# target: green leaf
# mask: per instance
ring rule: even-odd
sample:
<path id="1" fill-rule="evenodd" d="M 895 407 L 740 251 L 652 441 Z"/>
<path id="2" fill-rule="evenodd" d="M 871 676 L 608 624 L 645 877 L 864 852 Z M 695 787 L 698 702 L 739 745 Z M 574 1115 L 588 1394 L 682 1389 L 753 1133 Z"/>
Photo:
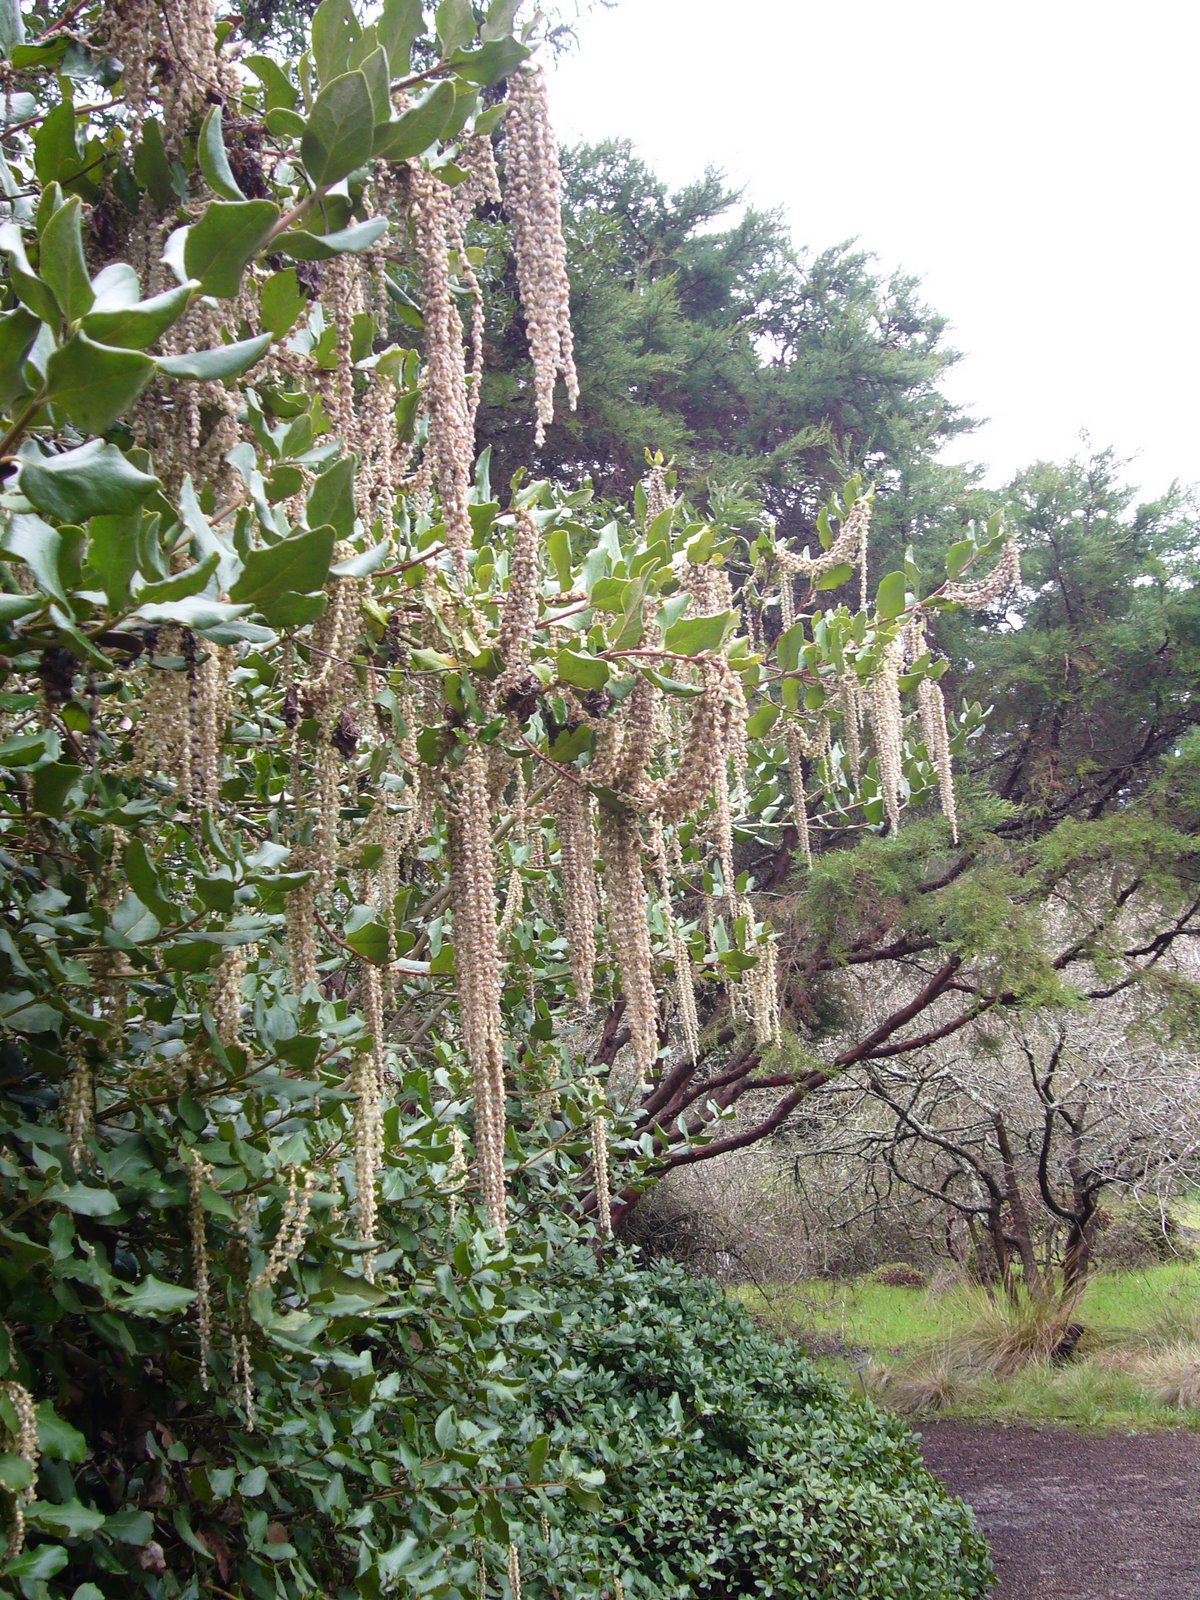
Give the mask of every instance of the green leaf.
<path id="1" fill-rule="evenodd" d="M 319 188 L 326 188 L 336 183 L 370 159 L 373 145 L 374 115 L 369 87 L 362 71 L 353 71 L 335 78 L 320 92 L 310 114 L 301 144 L 301 158 L 310 177 Z"/>
<path id="2" fill-rule="evenodd" d="M 849 580 L 855 571 L 852 563 L 839 563 L 820 575 L 814 587 L 819 591 L 830 590 L 838 587 Z"/>
<path id="3" fill-rule="evenodd" d="M 262 640 L 269 636 L 251 625 L 238 621 L 250 608 L 244 605 L 233 605 L 203 597 L 191 597 L 172 601 L 139 604 L 136 615 L 149 623 L 176 623 L 206 634 L 218 642 L 234 642 L 239 639 Z"/>
<path id="4" fill-rule="evenodd" d="M 760 738 L 766 735 L 774 725 L 780 714 L 779 707 L 769 701 L 762 703 L 746 721 L 746 732 L 752 738 Z"/>
<path id="5" fill-rule="evenodd" d="M 174 1315 L 188 1307 L 195 1298 L 195 1291 L 167 1283 L 152 1275 L 147 1275 L 126 1293 L 119 1306 L 121 1312 L 145 1316 Z"/>
<path id="6" fill-rule="evenodd" d="M 33 1482 L 33 1472 L 28 1461 L 13 1455 L 0 1455 L 0 1487 L 12 1494 L 18 1494 L 30 1488 Z"/>
<path id="7" fill-rule="evenodd" d="M 421 0 L 384 0 L 382 11 L 376 23 L 377 34 L 380 42 L 387 52 L 392 73 L 397 77 L 408 74 L 412 45 L 423 26 L 423 21 Z"/>
<path id="8" fill-rule="evenodd" d="M 351 456 L 343 456 L 316 480 L 309 493 L 306 504 L 306 518 L 310 527 L 331 526 L 339 539 L 348 539 L 353 533 L 355 517 L 354 484 L 357 458 Z"/>
<path id="9" fill-rule="evenodd" d="M 37 1428 L 40 1452 L 47 1458 L 81 1464 L 87 1457 L 87 1442 L 84 1434 L 60 1417 L 48 1401 L 42 1401 L 36 1407 Z"/>
<path id="10" fill-rule="evenodd" d="M 106 1517 L 103 1528 L 104 1533 L 117 1541 L 135 1546 L 144 1546 L 152 1539 L 154 1531 L 154 1521 L 148 1512 L 132 1508 L 127 1508 Z"/>
<path id="11" fill-rule="evenodd" d="M 270 274 L 264 283 L 261 292 L 261 320 L 263 328 L 277 340 L 281 339 L 289 332 L 308 303 L 302 291 L 294 267 Z"/>
<path id="12" fill-rule="evenodd" d="M 73 196 L 56 210 L 42 230 L 40 242 L 40 273 L 54 294 L 68 321 L 76 322 L 92 307 L 94 296 L 82 245 L 81 222 L 82 201 Z"/>
<path id="13" fill-rule="evenodd" d="M 516 16 L 522 0 L 491 0 L 480 34 L 481 39 L 486 42 L 503 39 L 513 32 Z"/>
<path id="14" fill-rule="evenodd" d="M 345 935 L 345 942 L 364 959 L 376 965 L 384 965 L 388 960 L 389 941 L 387 928 L 380 921 L 371 920 L 368 912 L 368 919 L 353 927 L 348 926 Z"/>
<path id="15" fill-rule="evenodd" d="M 0 59 L 9 60 L 13 47 L 23 42 L 25 35 L 19 0 L 0 0 Z"/>
<path id="16" fill-rule="evenodd" d="M 69 763 L 54 762 L 39 767 L 33 774 L 33 795 L 35 808 L 47 816 L 61 816 L 67 797 L 82 775 L 82 768 Z"/>
<path id="17" fill-rule="evenodd" d="M 25 376 L 25 364 L 41 325 L 41 320 L 21 305 L 9 311 L 0 313 L 0 409 L 7 409 L 15 399 L 29 391 L 29 385 Z"/>
<path id="18" fill-rule="evenodd" d="M 39 180 L 45 187 L 56 181 L 65 186 L 78 175 L 81 164 L 77 134 L 77 121 L 73 104 L 69 98 L 65 98 L 43 118 L 34 137 L 34 165 Z M 60 78 L 59 83 L 69 91 L 69 87 Z"/>
<path id="19" fill-rule="evenodd" d="M 259 78 L 264 90 L 264 108 L 269 111 L 278 108 L 293 108 L 298 100 L 298 93 L 274 58 L 261 55 L 253 55 L 245 58 L 245 64 Z"/>
<path id="20" fill-rule="evenodd" d="M 435 15 L 436 30 L 443 57 L 448 57 L 475 39 L 476 26 L 470 0 L 440 0 Z"/>
<path id="21" fill-rule="evenodd" d="M 458 76 L 482 87 L 491 86 L 507 77 L 532 54 L 531 49 L 512 37 L 485 43 L 480 49 L 461 52 L 454 56 L 452 63 Z"/>
<path id="22" fill-rule="evenodd" d="M 146 942 L 157 937 L 161 929 L 161 923 L 133 891 L 127 891 L 112 912 L 110 919 L 110 927 L 124 939 L 134 944 Z"/>
<path id="23" fill-rule="evenodd" d="M 47 1196 L 48 1200 L 75 1213 L 92 1217 L 101 1217 L 110 1215 L 120 1209 L 119 1201 L 109 1190 L 78 1184 L 53 1190 Z"/>
<path id="24" fill-rule="evenodd" d="M 387 218 L 372 218 L 326 235 L 318 235 L 302 229 L 289 230 L 274 241 L 274 248 L 280 253 L 298 260 L 311 261 L 327 260 L 344 253 L 359 253 L 371 247 L 387 230 Z"/>
<path id="25" fill-rule="evenodd" d="M 374 154 L 379 158 L 392 161 L 404 160 L 421 154 L 439 139 L 454 110 L 456 97 L 453 85 L 448 82 L 440 82 L 397 118 L 379 125 L 374 132 Z"/>
<path id="26" fill-rule="evenodd" d="M 685 655 L 711 654 L 720 651 L 737 624 L 737 615 L 733 610 L 716 614 L 681 618 L 667 629 L 663 642 L 665 649 Z"/>
<path id="27" fill-rule="evenodd" d="M 907 600 L 907 582 L 903 572 L 897 571 L 885 575 L 879 585 L 876 598 L 876 616 L 881 619 L 889 619 L 899 615 L 904 611 Z"/>
<path id="28" fill-rule="evenodd" d="M 977 552 L 977 544 L 973 538 L 967 538 L 952 545 L 946 554 L 945 563 L 947 576 L 951 581 L 958 580 L 967 565 Z"/>
<path id="29" fill-rule="evenodd" d="M 139 839 L 131 839 L 126 845 L 123 859 L 126 876 L 131 887 L 143 903 L 164 923 L 171 921 L 175 911 L 165 896 L 156 870 L 144 843 Z"/>
<path id="30" fill-rule="evenodd" d="M 57 1031 L 61 1022 L 61 1016 L 53 1007 L 39 1002 L 29 991 L 21 990 L 0 995 L 0 1025 L 6 1030 L 29 1034 Z"/>
<path id="31" fill-rule="evenodd" d="M 56 758 L 60 752 L 58 736 L 52 729 L 42 729 L 11 735 L 0 744 L 0 766 L 8 768 L 28 768 Z"/>
<path id="32" fill-rule="evenodd" d="M 138 469 L 115 445 L 92 439 L 76 449 L 39 460 L 23 458 L 17 484 L 35 509 L 69 523 L 83 523 L 93 516 L 132 512 L 161 485 L 160 479 Z"/>
<path id="33" fill-rule="evenodd" d="M 775 651 L 775 660 L 781 671 L 788 672 L 795 671 L 799 664 L 801 653 L 805 644 L 804 621 L 794 623 L 780 635 L 776 642 Z"/>
<path id="34" fill-rule="evenodd" d="M 142 137 L 134 156 L 133 169 L 137 182 L 148 191 L 157 208 L 165 211 L 177 198 L 176 170 L 167 154 L 159 121 L 150 117 L 143 125 Z"/>
<path id="35" fill-rule="evenodd" d="M 0 1566 L 0 1575 L 32 1580 L 37 1579 L 48 1579 L 54 1576 L 68 1564 L 69 1553 L 64 1546 L 45 1544 L 23 1552 Z"/>
<path id="36" fill-rule="evenodd" d="M 320 83 L 327 83 L 345 71 L 349 63 L 351 49 L 360 36 L 362 30 L 349 0 L 323 0 L 313 15 L 311 27 L 311 47 Z"/>
<path id="37" fill-rule="evenodd" d="M 558 678 L 565 683 L 588 690 L 601 689 L 609 681 L 611 670 L 608 663 L 595 657 L 582 654 L 569 648 L 564 648 L 558 652 L 556 665 Z"/>
<path id="38" fill-rule="evenodd" d="M 271 228 L 280 216 L 279 208 L 268 200 L 214 201 L 199 220 L 188 229 L 183 252 L 183 262 L 188 277 L 199 281 L 203 293 L 219 297 L 233 298 L 238 293 L 245 267 L 265 242 Z"/>
<path id="39" fill-rule="evenodd" d="M 146 349 L 183 315 L 198 288 L 196 284 L 184 284 L 134 304 L 114 309 L 93 309 L 81 321 L 81 330 L 99 342 L 115 346 Z"/>
<path id="40" fill-rule="evenodd" d="M 211 349 L 178 356 L 155 358 L 160 372 L 169 377 L 223 382 L 240 375 L 257 362 L 272 343 L 270 332 L 255 337 Z"/>
<path id="41" fill-rule="evenodd" d="M 138 524 L 127 516 L 93 517 L 88 528 L 87 564 L 98 576 L 111 607 L 122 610 L 129 602 L 132 576 L 139 566 L 139 554 L 136 534 Z"/>
<path id="42" fill-rule="evenodd" d="M 18 514 L 11 517 L 2 547 L 5 553 L 21 559 L 29 569 L 41 591 L 68 607 L 68 602 L 59 569 L 62 546 L 59 532 L 36 515 Z"/>
<path id="43" fill-rule="evenodd" d="M 363 73 L 367 82 L 372 104 L 372 115 L 376 123 L 386 123 L 392 115 L 392 106 L 389 63 L 386 52 L 382 47 L 377 47 L 356 65 Z M 369 32 L 374 37 L 373 27 Z"/>
<path id="44" fill-rule="evenodd" d="M 210 187 L 216 194 L 225 199 L 238 201 L 246 199 L 238 184 L 229 163 L 223 137 L 221 105 L 211 107 L 203 122 L 198 143 L 198 159 L 201 170 Z"/>
<path id="45" fill-rule="evenodd" d="M 301 533 L 275 545 L 251 551 L 246 557 L 242 573 L 230 591 L 231 601 L 250 605 L 261 611 L 277 598 L 290 593 L 308 594 L 320 589 L 326 580 L 336 535 L 333 527 L 325 526 Z"/>
<path id="46" fill-rule="evenodd" d="M 46 396 L 60 412 L 84 431 L 95 434 L 103 433 L 131 406 L 153 375 L 154 361 L 139 352 L 102 345 L 78 332 L 49 358 L 46 373 Z"/>
<path id="47" fill-rule="evenodd" d="M 61 314 L 56 298 L 46 283 L 34 273 L 27 257 L 20 229 L 13 222 L 0 223 L 0 252 L 9 256 L 9 274 L 13 288 L 20 299 L 37 318 L 53 327 L 58 324 Z"/>
<path id="48" fill-rule="evenodd" d="M 27 1521 L 33 1526 L 61 1537 L 74 1537 L 95 1532 L 105 1521 L 104 1514 L 75 1500 L 61 1503 L 42 1501 L 32 1501 L 26 1510 Z"/>

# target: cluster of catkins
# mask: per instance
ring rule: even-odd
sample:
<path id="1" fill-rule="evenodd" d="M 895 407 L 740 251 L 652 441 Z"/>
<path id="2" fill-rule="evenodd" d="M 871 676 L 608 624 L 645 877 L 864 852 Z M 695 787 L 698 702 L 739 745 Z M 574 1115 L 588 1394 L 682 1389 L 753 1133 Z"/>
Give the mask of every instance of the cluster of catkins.
<path id="1" fill-rule="evenodd" d="M 821 710 L 813 727 L 796 717 L 787 718 L 784 729 L 793 800 L 793 815 L 802 851 L 811 865 L 811 841 L 806 792 L 806 764 L 829 757 L 831 742 L 830 708 L 839 714 L 846 767 L 855 785 L 861 780 L 864 711 L 870 721 L 880 791 L 889 828 L 897 829 L 904 796 L 904 718 L 900 685 L 901 674 L 928 653 L 924 616 L 918 607 L 906 624 L 877 648 L 874 669 L 864 682 L 852 661 L 839 674 L 827 709 Z M 790 628 L 795 620 L 795 581 L 798 576 L 810 584 L 840 563 L 858 564 L 864 575 L 872 497 L 863 495 L 853 503 L 829 549 L 814 557 L 776 546 L 780 578 L 779 602 L 782 627 Z M 941 807 L 957 843 L 958 825 L 945 703 L 938 680 L 924 671 L 917 688 L 918 710 L 928 759 L 935 772 Z M 1019 555 L 1014 541 L 1005 543 L 999 562 L 986 579 L 967 583 L 947 582 L 938 596 L 974 610 L 996 603 L 1019 578 Z"/>

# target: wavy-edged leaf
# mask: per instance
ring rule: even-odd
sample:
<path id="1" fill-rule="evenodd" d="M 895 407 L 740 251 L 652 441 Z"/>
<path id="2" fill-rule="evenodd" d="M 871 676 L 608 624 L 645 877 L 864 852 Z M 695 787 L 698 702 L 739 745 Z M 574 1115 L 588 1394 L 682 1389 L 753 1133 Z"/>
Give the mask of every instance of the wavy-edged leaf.
<path id="1" fill-rule="evenodd" d="M 273 342 L 269 332 L 255 337 L 204 351 L 191 352 L 180 356 L 158 357 L 156 363 L 160 372 L 169 377 L 222 382 L 238 376 L 257 362 Z"/>
<path id="2" fill-rule="evenodd" d="M 371 158 L 375 121 L 370 91 L 365 75 L 360 71 L 352 71 L 335 78 L 322 89 L 312 108 L 301 143 L 301 159 L 312 181 L 321 189 L 338 182 Z"/>
<path id="3" fill-rule="evenodd" d="M 76 197 L 70 197 L 49 218 L 41 232 L 39 262 L 41 275 L 50 288 L 69 323 L 77 321 L 92 307 L 94 295 L 83 249 L 81 225 L 82 202 Z"/>
<path id="4" fill-rule="evenodd" d="M 46 371 L 46 396 L 60 412 L 87 433 L 102 434 L 131 406 L 154 373 L 154 362 L 140 352 L 98 343 L 79 331 L 49 358 Z"/>
<path id="5" fill-rule="evenodd" d="M 37 510 L 68 523 L 83 523 L 93 516 L 133 511 L 162 484 L 158 478 L 137 468 L 115 445 L 92 439 L 76 449 L 41 459 L 22 459 L 18 481 L 22 493 Z"/>
<path id="6" fill-rule="evenodd" d="M 200 168 L 211 189 L 223 199 L 240 201 L 246 198 L 233 173 L 224 144 L 221 105 L 216 105 L 210 109 L 202 124 L 197 151 Z"/>
<path id="7" fill-rule="evenodd" d="M 269 232 L 280 216 L 279 207 L 266 200 L 231 201 L 220 200 L 212 203 L 201 218 L 187 230 L 183 248 L 183 264 L 187 277 L 198 281 L 205 294 L 230 298 L 238 293 L 245 267 L 265 242 Z"/>
<path id="8" fill-rule="evenodd" d="M 274 249 L 297 260 L 312 261 L 329 260 L 342 253 L 359 253 L 371 247 L 387 230 L 387 218 L 372 218 L 329 234 L 319 235 L 301 229 L 289 230 L 278 237 L 273 244 Z"/>
<path id="9" fill-rule="evenodd" d="M 190 282 L 133 304 L 118 308 L 101 310 L 94 307 L 82 320 L 80 329 L 99 342 L 124 348 L 145 349 L 151 345 L 184 314 L 199 284 Z"/>
<path id="10" fill-rule="evenodd" d="M 393 161 L 404 160 L 421 154 L 440 138 L 454 110 L 456 98 L 454 87 L 448 82 L 440 82 L 421 99 L 395 119 L 380 124 L 374 131 L 374 153 L 377 158 Z"/>

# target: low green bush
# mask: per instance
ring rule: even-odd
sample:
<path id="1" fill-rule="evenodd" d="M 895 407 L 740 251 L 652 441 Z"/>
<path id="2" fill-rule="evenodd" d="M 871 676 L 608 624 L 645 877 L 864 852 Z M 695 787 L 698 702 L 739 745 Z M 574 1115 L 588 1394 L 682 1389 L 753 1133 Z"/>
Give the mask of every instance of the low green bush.
<path id="1" fill-rule="evenodd" d="M 612 1527 L 600 1548 L 628 1594 L 698 1600 L 757 1595 L 819 1599 L 958 1600 L 987 1593 L 992 1573 L 985 1545 L 966 1510 L 923 1468 L 912 1433 L 898 1420 L 819 1373 L 796 1345 L 781 1344 L 754 1326 L 747 1312 L 711 1286 L 668 1266 L 638 1272 L 629 1257 L 588 1272 L 577 1255 L 556 1292 L 570 1363 L 560 1368 L 555 1359 L 532 1374 L 543 1422 L 577 1457 L 589 1459 L 605 1473 L 604 1506 Z M 570 1539 L 552 1536 L 549 1550 L 529 1557 L 559 1593 L 571 1593 L 577 1555 Z"/>

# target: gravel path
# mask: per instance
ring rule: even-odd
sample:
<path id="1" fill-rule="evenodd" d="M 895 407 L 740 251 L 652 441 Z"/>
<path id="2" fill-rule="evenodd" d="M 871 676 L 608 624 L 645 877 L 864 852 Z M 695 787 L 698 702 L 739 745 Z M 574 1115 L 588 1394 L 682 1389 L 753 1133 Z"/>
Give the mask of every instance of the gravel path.
<path id="1" fill-rule="evenodd" d="M 1134 1434 L 1089 1435 L 1067 1428 L 941 1423 L 919 1427 L 926 1463 L 954 1493 L 973 1506 L 979 1523 L 990 1541 L 999 1579 L 993 1600 L 1200 1600 L 1200 1434 L 1181 1430 Z"/>

